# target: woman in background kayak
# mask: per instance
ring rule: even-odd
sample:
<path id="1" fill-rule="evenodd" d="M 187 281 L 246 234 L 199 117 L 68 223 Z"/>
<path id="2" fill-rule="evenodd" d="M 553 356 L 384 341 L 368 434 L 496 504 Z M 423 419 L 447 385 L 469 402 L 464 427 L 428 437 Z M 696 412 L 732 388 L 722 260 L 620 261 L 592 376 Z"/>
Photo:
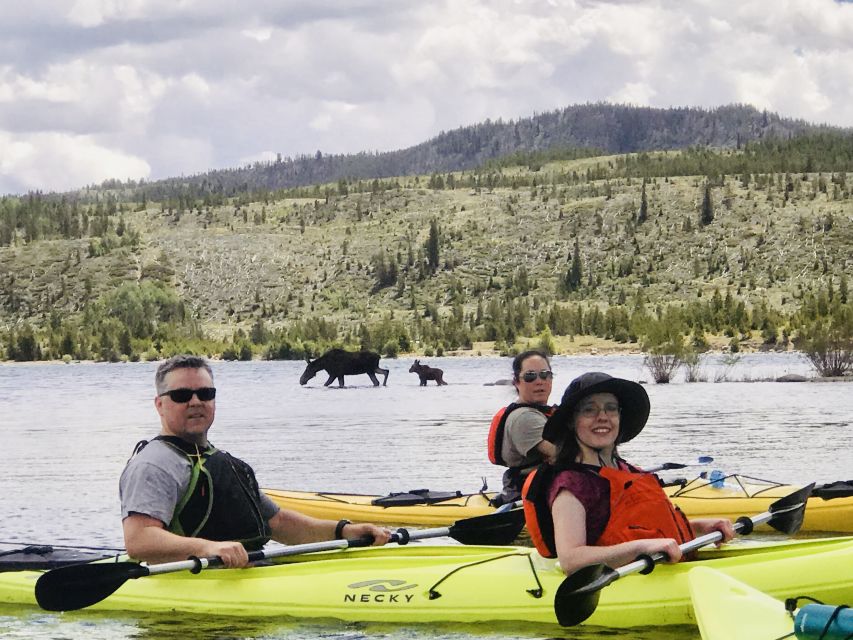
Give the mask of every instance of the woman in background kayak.
<path id="1" fill-rule="evenodd" d="M 650 410 L 648 395 L 640 384 L 598 372 L 588 372 L 573 380 L 565 392 L 558 408 L 548 419 L 543 430 L 543 438 L 558 447 L 554 465 L 543 465 L 529 477 L 524 487 L 525 511 L 531 536 L 539 551 L 547 557 L 557 557 L 564 572 L 568 574 L 589 564 L 604 563 L 615 568 L 633 561 L 639 556 L 663 552 L 671 563 L 682 559 L 679 544 L 714 530 L 721 531 L 725 542 L 735 535 L 731 522 L 725 519 L 705 519 L 688 521 L 685 515 L 670 503 L 656 476 L 631 465 L 618 455 L 617 445 L 635 438 L 645 426 Z"/>
<path id="2" fill-rule="evenodd" d="M 539 350 L 530 350 L 518 354 L 513 361 L 513 383 L 519 396 L 516 401 L 498 411 L 493 418 L 489 434 L 488 448 L 490 461 L 498 465 L 508 467 L 503 476 L 503 488 L 501 493 L 492 500 L 494 507 L 520 499 L 522 486 L 528 474 L 544 461 L 553 463 L 556 452 L 556 445 L 543 439 L 542 432 L 547 418 L 554 409 L 547 404 L 552 390 L 553 374 L 547 355 Z"/>

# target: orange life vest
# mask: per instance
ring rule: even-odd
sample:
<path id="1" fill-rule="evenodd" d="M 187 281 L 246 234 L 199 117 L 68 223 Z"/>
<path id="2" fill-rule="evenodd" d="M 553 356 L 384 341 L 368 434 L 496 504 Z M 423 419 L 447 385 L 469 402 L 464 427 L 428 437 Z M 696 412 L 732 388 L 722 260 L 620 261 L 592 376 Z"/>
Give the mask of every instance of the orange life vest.
<path id="1" fill-rule="evenodd" d="M 543 413 L 546 417 L 551 415 L 554 411 L 554 407 L 530 403 L 512 403 L 502 408 L 492 418 L 487 440 L 488 459 L 494 464 L 502 466 L 509 466 L 504 459 L 502 455 L 502 448 L 505 431 L 506 421 L 510 413 L 517 408 L 530 407 L 538 410 Z"/>
<path id="2" fill-rule="evenodd" d="M 587 543 L 597 546 L 607 546 L 633 540 L 655 538 L 673 538 L 680 544 L 691 540 L 695 537 L 686 516 L 670 502 L 655 475 L 643 472 L 629 466 L 629 470 L 619 470 L 608 468 L 600 468 L 597 474 L 609 482 L 610 494 L 608 523 L 598 539 Z M 543 464 L 529 475 L 522 490 L 523 505 L 527 527 L 536 549 L 542 556 L 550 558 L 557 557 L 554 537 L 554 526 L 547 494 L 556 475 L 562 470 L 579 470 L 589 473 L 596 473 L 583 465 L 569 465 L 557 467 Z"/>

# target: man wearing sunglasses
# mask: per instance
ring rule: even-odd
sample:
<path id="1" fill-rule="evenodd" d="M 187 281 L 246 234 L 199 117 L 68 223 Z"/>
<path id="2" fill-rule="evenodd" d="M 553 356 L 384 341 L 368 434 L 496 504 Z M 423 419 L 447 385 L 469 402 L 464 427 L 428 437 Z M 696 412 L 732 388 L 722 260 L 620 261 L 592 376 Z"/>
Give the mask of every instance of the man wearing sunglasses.
<path id="1" fill-rule="evenodd" d="M 385 544 L 390 536 L 389 530 L 370 524 L 351 524 L 347 520 L 333 521 L 318 519 L 280 508 L 261 492 L 251 467 L 241 460 L 216 448 L 208 441 L 207 434 L 214 420 L 216 391 L 211 366 L 201 357 L 182 355 L 168 359 L 159 366 L 155 378 L 156 395 L 154 402 L 161 421 L 161 433 L 151 441 L 138 444 L 121 477 L 120 488 L 125 546 L 131 558 L 152 563 L 182 560 L 192 556 L 201 557 L 220 556 L 227 567 L 244 567 L 248 561 L 247 550 L 258 549 L 271 539 L 288 545 L 347 537 L 373 536 L 375 545 Z"/>
<path id="2" fill-rule="evenodd" d="M 543 461 L 549 461 L 556 452 L 556 446 L 542 438 L 542 431 L 548 416 L 552 410 L 548 403 L 552 388 L 553 374 L 547 355 L 539 350 L 529 350 L 517 355 L 513 361 L 513 382 L 518 394 L 518 399 L 498 412 L 493 419 L 489 439 L 489 458 L 493 463 L 508 467 L 503 476 L 503 490 L 491 502 L 496 506 L 520 499 L 522 486 L 527 475 Z"/>

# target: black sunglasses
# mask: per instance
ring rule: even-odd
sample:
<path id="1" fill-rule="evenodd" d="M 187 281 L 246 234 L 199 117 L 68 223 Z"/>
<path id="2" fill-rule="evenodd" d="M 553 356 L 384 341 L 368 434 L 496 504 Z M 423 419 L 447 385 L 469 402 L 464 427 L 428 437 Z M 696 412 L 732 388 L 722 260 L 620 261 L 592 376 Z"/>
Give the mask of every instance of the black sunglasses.
<path id="1" fill-rule="evenodd" d="M 553 377 L 553 372 L 550 370 L 542 370 L 537 372 L 530 370 L 532 371 L 527 371 L 520 375 L 520 379 L 528 383 L 535 381 L 537 377 L 543 380 L 547 380 Z"/>
<path id="2" fill-rule="evenodd" d="M 216 388 L 212 387 L 203 387 L 198 389 L 182 388 L 174 389 L 163 392 L 159 396 L 163 396 L 168 395 L 173 402 L 180 403 L 186 403 L 190 401 L 195 394 L 200 401 L 209 401 L 214 399 L 216 395 Z"/>

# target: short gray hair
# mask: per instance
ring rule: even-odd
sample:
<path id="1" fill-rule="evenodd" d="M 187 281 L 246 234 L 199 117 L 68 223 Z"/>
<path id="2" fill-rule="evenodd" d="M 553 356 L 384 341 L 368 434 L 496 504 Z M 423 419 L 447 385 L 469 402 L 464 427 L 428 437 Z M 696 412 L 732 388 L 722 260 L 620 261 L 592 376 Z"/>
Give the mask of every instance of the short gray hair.
<path id="1" fill-rule="evenodd" d="M 157 369 L 155 376 L 155 387 L 158 395 L 163 393 L 167 390 L 164 379 L 167 374 L 174 370 L 184 368 L 190 368 L 197 369 L 201 368 L 205 369 L 213 381 L 213 371 L 206 359 L 199 356 L 184 354 L 171 357 L 160 364 Z"/>

